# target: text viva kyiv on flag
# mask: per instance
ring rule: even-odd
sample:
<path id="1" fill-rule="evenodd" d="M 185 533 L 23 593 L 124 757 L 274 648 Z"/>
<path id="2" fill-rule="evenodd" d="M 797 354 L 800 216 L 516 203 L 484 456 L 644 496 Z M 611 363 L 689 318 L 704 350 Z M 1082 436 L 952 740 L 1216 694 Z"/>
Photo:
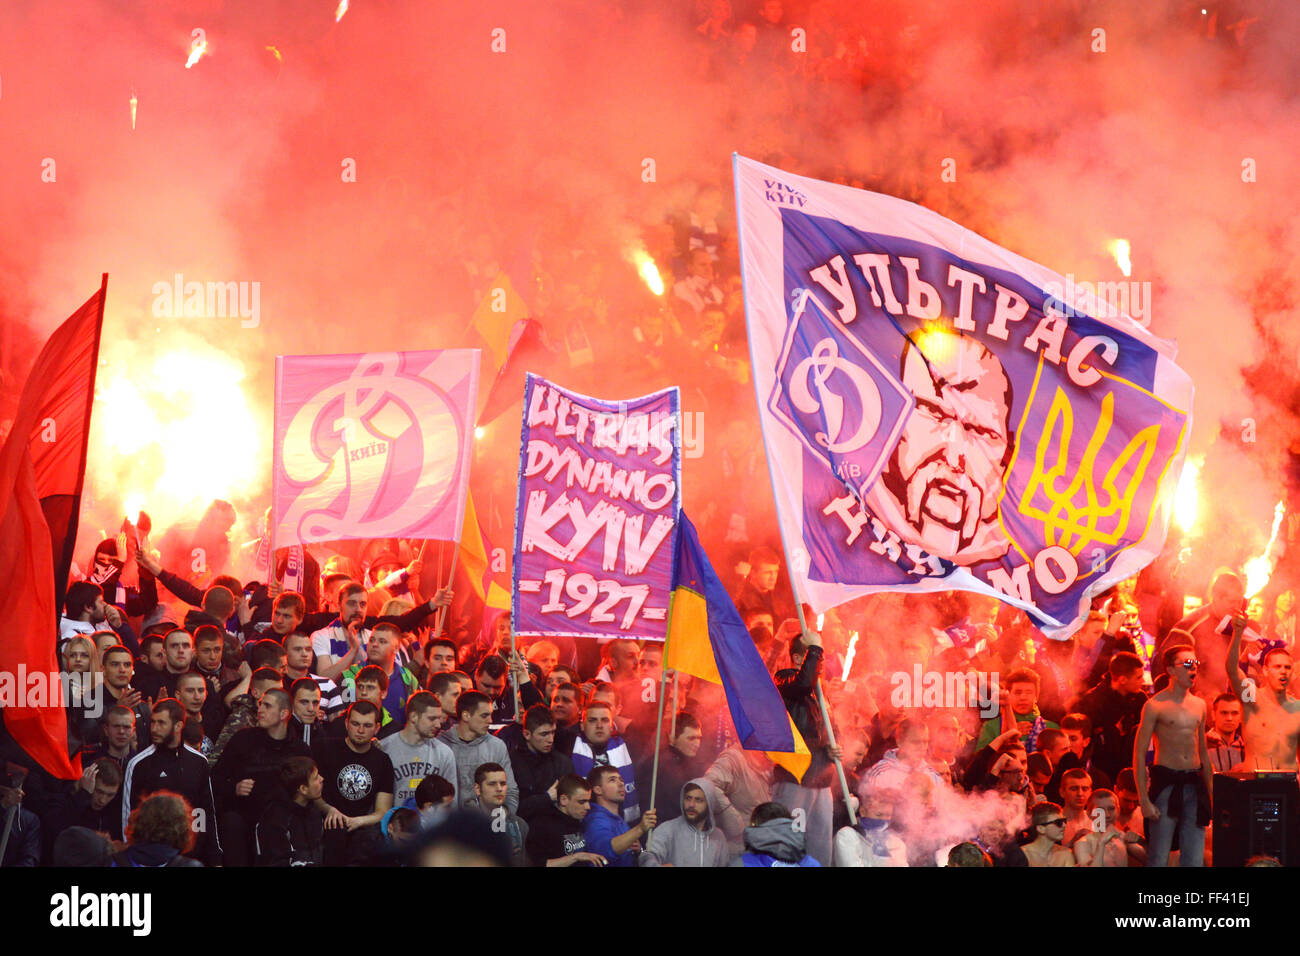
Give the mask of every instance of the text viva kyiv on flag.
<path id="1" fill-rule="evenodd" d="M 277 548 L 332 540 L 389 537 L 458 540 L 462 529 L 472 449 L 479 366 L 478 349 L 277 357 L 274 432 L 273 539 Z"/>
<path id="2" fill-rule="evenodd" d="M 872 591 L 965 589 L 993 595 L 1027 611 L 1048 634 L 1067 635 L 1089 607 L 1089 597 L 1146 567 L 1161 549 L 1191 425 L 1192 381 L 1174 362 L 1175 348 L 1080 287 L 922 207 L 887 196 L 800 177 L 736 156 L 735 171 L 744 292 L 757 398 L 779 515 L 796 586 L 817 612 Z"/>

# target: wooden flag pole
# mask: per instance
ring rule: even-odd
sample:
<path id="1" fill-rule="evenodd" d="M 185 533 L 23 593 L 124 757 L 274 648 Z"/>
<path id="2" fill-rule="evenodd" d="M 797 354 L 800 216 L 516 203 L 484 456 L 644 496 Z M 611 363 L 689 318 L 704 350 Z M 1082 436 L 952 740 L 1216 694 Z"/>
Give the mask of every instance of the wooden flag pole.
<path id="1" fill-rule="evenodd" d="M 439 608 L 435 624 L 434 639 L 441 637 L 444 624 L 449 612 L 449 606 Z M 447 581 L 446 587 L 450 587 L 454 578 L 459 552 L 459 543 L 457 540 L 450 566 L 450 574 Z M 437 579 L 441 582 L 441 568 L 440 566 Z M 513 648 L 513 625 L 512 627 L 512 650 Z M 441 565 L 441 542 L 440 544 L 440 565 Z"/>

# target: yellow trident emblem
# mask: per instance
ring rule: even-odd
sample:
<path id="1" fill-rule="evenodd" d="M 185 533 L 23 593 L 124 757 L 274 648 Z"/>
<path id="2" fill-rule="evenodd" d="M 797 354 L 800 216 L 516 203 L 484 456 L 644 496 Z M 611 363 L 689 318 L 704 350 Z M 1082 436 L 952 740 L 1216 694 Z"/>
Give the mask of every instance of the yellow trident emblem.
<path id="1" fill-rule="evenodd" d="M 1022 514 L 1043 524 L 1045 544 L 1063 547 L 1076 556 L 1093 541 L 1109 545 L 1119 544 L 1127 529 L 1135 497 L 1157 448 L 1161 425 L 1152 424 L 1134 435 L 1103 475 L 1099 487 L 1095 480 L 1097 457 L 1110 434 L 1114 411 L 1115 392 L 1108 392 L 1102 400 L 1097 424 L 1076 469 L 1070 466 L 1070 445 L 1074 427 L 1074 410 L 1066 394 L 1058 386 L 1036 447 L 1034 468 L 1018 508 Z M 1044 509 L 1033 504 L 1040 490 L 1050 506 Z M 1055 438 L 1055 460 L 1048 464 Z M 1122 477 L 1136 458 L 1127 480 Z"/>

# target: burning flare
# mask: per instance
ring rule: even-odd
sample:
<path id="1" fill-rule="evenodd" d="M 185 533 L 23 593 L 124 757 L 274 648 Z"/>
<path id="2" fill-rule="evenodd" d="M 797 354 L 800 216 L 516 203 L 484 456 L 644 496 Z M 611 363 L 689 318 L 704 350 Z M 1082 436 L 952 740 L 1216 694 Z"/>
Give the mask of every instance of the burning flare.
<path id="1" fill-rule="evenodd" d="M 186 70 L 192 68 L 207 52 L 208 48 L 208 44 L 206 40 L 198 40 L 192 45 L 189 56 L 185 65 Z"/>
<path id="2" fill-rule="evenodd" d="M 138 100 L 134 90 L 132 93 L 129 101 L 130 109 L 132 131 L 136 129 L 137 108 Z"/>
<path id="3" fill-rule="evenodd" d="M 1264 552 L 1246 562 L 1244 569 L 1246 580 L 1246 598 L 1252 598 L 1264 589 L 1270 578 L 1276 562 L 1274 551 L 1281 523 L 1285 515 L 1285 505 L 1283 501 L 1278 501 L 1274 510 L 1274 516 L 1269 540 Z"/>
<path id="4" fill-rule="evenodd" d="M 857 631 L 850 632 L 850 640 L 847 651 L 844 657 L 842 676 L 842 682 L 847 683 L 853 664 L 856 654 L 856 646 L 859 636 Z"/>
<path id="5" fill-rule="evenodd" d="M 1130 257 L 1131 249 L 1129 241 L 1124 239 L 1114 239 L 1108 245 L 1108 250 L 1114 258 L 1123 275 L 1128 278 L 1131 274 L 1131 261 Z"/>
<path id="6" fill-rule="evenodd" d="M 336 23 L 340 21 L 344 15 L 348 12 L 349 6 L 349 0 L 340 0 L 335 11 L 335 19 Z"/>
<path id="7" fill-rule="evenodd" d="M 265 417 L 249 405 L 243 364 L 221 352 L 192 348 L 169 351 L 143 367 L 124 364 L 119 368 L 105 368 L 97 391 L 92 430 L 95 447 L 89 460 L 97 463 L 95 497 L 106 500 L 122 495 L 125 513 L 134 517 L 141 508 L 166 521 L 207 505 L 214 499 L 250 498 L 260 492 L 265 480 L 266 464 L 259 454 Z"/>
<path id="8" fill-rule="evenodd" d="M 654 259 L 643 248 L 634 248 L 628 251 L 628 257 L 636 268 L 641 278 L 655 296 L 663 296 L 665 287 Z"/>
<path id="9" fill-rule="evenodd" d="M 1179 528 L 1187 535 L 1193 531 L 1198 515 L 1198 493 L 1197 484 L 1203 458 L 1187 458 L 1175 492 L 1174 511 L 1174 519 Z"/>

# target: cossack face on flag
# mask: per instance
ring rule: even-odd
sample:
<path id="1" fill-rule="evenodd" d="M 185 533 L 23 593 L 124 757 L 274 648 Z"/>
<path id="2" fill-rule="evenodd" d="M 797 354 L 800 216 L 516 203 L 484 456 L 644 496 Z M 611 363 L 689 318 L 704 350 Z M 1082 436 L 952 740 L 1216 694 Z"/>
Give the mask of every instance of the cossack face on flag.
<path id="1" fill-rule="evenodd" d="M 783 530 L 799 592 L 818 612 L 870 591 L 967 589 L 994 595 L 1029 612 L 1049 635 L 1065 636 L 1088 606 L 1088 598 L 1149 564 L 1161 547 L 1191 423 L 1192 382 L 1174 362 L 1175 347 L 1153 336 L 1103 298 L 921 207 L 895 198 L 803 178 L 736 156 L 735 169 L 747 318 L 760 414 Z"/>
<path id="2" fill-rule="evenodd" d="M 277 357 L 273 500 L 276 548 L 332 540 L 402 536 L 438 540 L 457 540 L 462 526 L 473 436 L 479 362 L 478 349 Z"/>
<path id="3" fill-rule="evenodd" d="M 674 532 L 680 507 L 680 399 L 676 387 L 625 402 L 608 402 L 577 395 L 530 373 L 525 389 L 514 559 L 513 621 L 516 633 L 664 640 L 672 585 Z"/>

